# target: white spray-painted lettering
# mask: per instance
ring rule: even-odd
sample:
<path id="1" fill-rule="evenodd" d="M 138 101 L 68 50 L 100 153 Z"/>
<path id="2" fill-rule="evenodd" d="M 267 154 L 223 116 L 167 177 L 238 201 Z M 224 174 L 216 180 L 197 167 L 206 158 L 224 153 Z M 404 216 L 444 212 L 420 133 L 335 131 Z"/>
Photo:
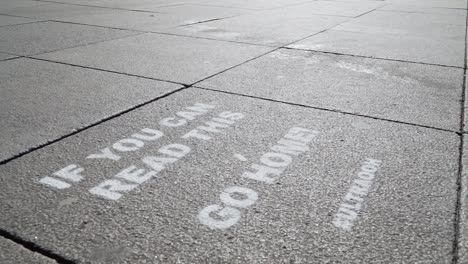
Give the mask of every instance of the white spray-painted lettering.
<path id="1" fill-rule="evenodd" d="M 241 177 L 265 183 L 270 184 L 279 179 L 280 175 L 292 161 L 294 157 L 310 150 L 308 145 L 317 135 L 319 132 L 299 127 L 294 127 L 289 130 L 287 134 L 277 142 L 277 144 L 270 148 L 271 151 L 264 153 L 261 157 L 259 163 L 252 164 L 250 169 L 242 174 Z M 258 194 L 254 190 L 244 187 L 232 186 L 225 189 L 220 195 L 220 199 L 223 205 L 216 204 L 207 206 L 199 212 L 198 217 L 201 223 L 212 229 L 225 229 L 230 227 L 237 223 L 241 217 L 241 209 L 245 209 L 253 205 L 258 199 Z"/>
<path id="2" fill-rule="evenodd" d="M 162 119 L 159 123 L 162 126 L 172 127 L 176 127 L 183 126 L 188 124 L 188 122 L 193 120 L 197 117 L 205 114 L 210 111 L 209 110 L 214 108 L 216 106 L 206 104 L 198 103 L 197 102 L 194 106 L 188 107 L 183 111 L 180 111 L 176 113 L 176 117 L 170 117 Z"/>
<path id="3" fill-rule="evenodd" d="M 381 161 L 375 159 L 367 158 L 364 163 L 361 167 L 361 169 L 346 195 L 344 196 L 344 200 L 334 218 L 333 223 L 336 227 L 350 232 L 354 224 L 362 207 L 365 198 L 368 194 L 373 182 L 375 175 L 381 164 Z"/>
<path id="4" fill-rule="evenodd" d="M 85 159 L 99 159 L 113 161 L 120 161 L 122 158 L 124 153 L 134 152 L 139 150 L 144 147 L 145 143 L 159 139 L 164 135 L 161 131 L 149 128 L 143 128 L 138 132 L 131 135 L 116 142 L 109 147 L 104 148 L 95 153 L 88 155 Z M 47 176 L 40 179 L 39 182 L 47 186 L 57 189 L 63 189 L 71 187 L 73 183 L 77 183 L 81 181 L 86 177 L 82 174 L 85 168 L 75 164 L 71 164 L 53 173 L 55 177 Z M 192 106 L 186 107 L 185 110 L 176 113 L 177 118 L 174 117 L 162 119 L 159 123 L 164 126 L 173 127 L 186 124 L 194 119 L 207 113 L 216 106 L 200 103 L 196 103 Z M 112 180 L 114 184 L 112 188 L 118 189 L 129 188 L 116 184 L 116 180 Z M 176 162 L 172 158 L 161 158 L 162 160 Z"/>
<path id="5" fill-rule="evenodd" d="M 190 152 L 190 148 L 187 146 L 179 144 L 172 144 L 162 147 L 157 151 L 162 155 L 158 156 L 145 156 L 141 161 L 148 166 L 151 170 L 146 170 L 141 168 L 137 168 L 135 165 L 131 165 L 118 173 L 110 180 L 106 180 L 90 190 L 91 193 L 110 200 L 118 200 L 124 192 L 130 191 L 137 187 L 141 184 L 156 176 L 158 172 L 161 172 L 165 167 L 165 163 L 173 163 L 183 157 Z"/>
<path id="6" fill-rule="evenodd" d="M 110 179 L 106 180 L 90 190 L 91 193 L 110 200 L 119 200 L 125 192 L 128 192 L 136 188 L 141 184 L 156 176 L 165 169 L 168 165 L 176 162 L 187 155 L 192 150 L 186 145 L 174 143 L 159 148 L 157 155 L 144 156 L 141 160 L 148 170 L 137 168 L 134 164 L 121 171 Z M 225 118 L 229 124 L 233 124 L 236 122 L 232 122 L 245 116 L 241 113 L 223 112 L 218 115 L 221 118 Z M 220 119 L 218 118 L 213 118 L 213 120 Z M 186 138 L 184 135 L 182 138 Z"/>
<path id="7" fill-rule="evenodd" d="M 219 114 L 218 117 L 213 118 L 209 121 L 205 122 L 203 126 L 198 126 L 197 128 L 190 131 L 181 138 L 185 138 L 183 139 L 194 138 L 205 141 L 212 139 L 212 134 L 216 134 L 221 133 L 223 129 L 229 128 L 229 126 L 233 124 L 238 120 L 243 118 L 245 116 L 241 113 L 236 113 L 228 111 L 224 111 Z"/>
<path id="8" fill-rule="evenodd" d="M 71 183 L 76 183 L 82 181 L 85 177 L 81 174 L 84 170 L 84 168 L 74 164 L 72 164 L 52 174 L 62 179 L 58 179 L 47 176 L 41 179 L 39 182 L 57 189 L 63 189 L 71 187 Z M 117 151 L 124 152 L 135 151 L 144 146 L 143 140 L 148 141 L 153 141 L 163 136 L 163 132 L 148 128 L 144 128 L 138 133 L 133 134 L 129 137 L 118 141 L 112 145 L 112 148 Z M 86 159 L 108 159 L 114 161 L 120 160 L 121 156 L 112 152 L 111 148 L 100 149 L 99 153 L 92 154 L 87 156 Z M 65 179 L 68 183 L 64 181 Z"/>
<path id="9" fill-rule="evenodd" d="M 86 157 L 86 159 L 107 159 L 117 161 L 121 159 L 121 156 L 116 153 L 128 152 L 132 152 L 141 149 L 145 145 L 145 141 L 153 141 L 160 138 L 164 135 L 161 131 L 153 129 L 148 128 L 144 128 L 138 133 L 132 134 L 130 137 L 122 139 L 116 142 L 110 147 L 102 149 L 97 153 L 92 154 Z"/>
<path id="10" fill-rule="evenodd" d="M 84 169 L 81 167 L 77 165 L 73 164 L 71 164 L 60 170 L 53 173 L 54 176 L 61 178 L 62 179 L 59 179 L 47 176 L 42 178 L 39 182 L 48 186 L 58 189 L 63 189 L 71 187 L 70 181 L 74 183 L 79 182 L 84 178 L 81 174 L 82 173 Z"/>

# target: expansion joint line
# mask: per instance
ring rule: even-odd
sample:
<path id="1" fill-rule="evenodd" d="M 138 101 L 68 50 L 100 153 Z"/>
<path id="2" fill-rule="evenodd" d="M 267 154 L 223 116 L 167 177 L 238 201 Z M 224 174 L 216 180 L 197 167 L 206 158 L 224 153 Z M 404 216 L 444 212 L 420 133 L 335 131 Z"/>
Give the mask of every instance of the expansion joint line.
<path id="1" fill-rule="evenodd" d="M 73 264 L 77 263 L 76 261 L 65 258 L 50 250 L 44 248 L 40 246 L 33 242 L 25 240 L 9 232 L 2 229 L 0 229 L 0 237 L 2 237 L 22 246 L 27 249 L 31 251 L 46 257 L 54 260 L 59 264 Z"/>
<path id="2" fill-rule="evenodd" d="M 468 179 L 464 179 L 463 175 L 464 165 L 463 167 L 464 141 L 464 137 L 465 109 L 466 99 L 465 101 L 467 82 L 466 84 L 467 72 L 467 56 L 468 38 L 467 34 L 468 24 L 468 2 L 467 5 L 467 11 L 465 25 L 465 43 L 464 66 L 463 83 L 462 87 L 460 113 L 460 138 L 458 168 L 458 175 L 456 184 L 457 190 L 457 197 L 455 206 L 454 227 L 454 236 L 452 254 L 452 264 L 458 264 L 460 260 L 460 245 L 462 241 L 461 232 L 463 231 L 462 226 L 462 222 L 463 214 L 466 214 L 467 209 L 463 209 L 463 204 L 464 194 L 468 191 L 464 189 L 468 185 L 464 182 Z M 467 237 L 463 237 L 463 239 L 467 239 Z"/>

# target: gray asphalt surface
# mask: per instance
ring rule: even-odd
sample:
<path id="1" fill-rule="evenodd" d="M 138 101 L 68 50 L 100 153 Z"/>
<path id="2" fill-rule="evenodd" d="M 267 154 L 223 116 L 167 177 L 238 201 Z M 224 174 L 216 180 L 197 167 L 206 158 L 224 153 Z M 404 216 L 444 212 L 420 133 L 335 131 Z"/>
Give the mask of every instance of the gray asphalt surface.
<path id="1" fill-rule="evenodd" d="M 0 263 L 431 263 L 468 264 L 468 186 L 466 132 L 466 0 L 359 0 L 353 1 L 265 0 L 0 0 L 0 215 Z"/>

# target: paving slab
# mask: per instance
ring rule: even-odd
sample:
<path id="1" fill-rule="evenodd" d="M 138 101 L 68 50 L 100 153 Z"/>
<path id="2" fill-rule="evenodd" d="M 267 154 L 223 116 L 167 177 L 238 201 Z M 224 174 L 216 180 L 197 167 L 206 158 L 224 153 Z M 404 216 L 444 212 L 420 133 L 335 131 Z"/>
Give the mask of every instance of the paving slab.
<path id="1" fill-rule="evenodd" d="M 465 22 L 464 16 L 460 16 L 433 14 L 426 14 L 399 12 L 375 11 L 342 24 L 330 30 L 293 44 L 289 47 L 365 56 L 409 61 L 463 67 L 464 50 Z"/>
<path id="2" fill-rule="evenodd" d="M 411 4 L 405 3 L 407 4 L 387 4 L 377 10 L 387 11 L 406 12 L 428 13 L 433 14 L 451 15 L 462 16 L 466 16 L 467 11 L 463 9 L 446 8 L 440 7 L 428 7 L 425 5 L 419 5 Z"/>
<path id="3" fill-rule="evenodd" d="M 46 0 L 49 2 L 44 2 L 48 4 L 53 2 L 54 3 L 70 4 L 83 5 L 93 6 L 97 4 L 103 0 L 50 0 Z"/>
<path id="4" fill-rule="evenodd" d="M 94 127 L 5 164 L 0 171 L 0 227 L 77 263 L 88 263 L 93 261 L 125 263 L 418 263 L 451 263 L 456 205 L 459 136 L 454 133 L 236 96 L 190 88 Z"/>
<path id="5" fill-rule="evenodd" d="M 46 59 L 120 72 L 190 84 L 267 52 L 273 48 L 245 44 L 231 43 L 218 41 L 148 33 L 141 35 L 59 51 L 37 56 Z"/>
<path id="6" fill-rule="evenodd" d="M 88 26 L 67 23 L 47 22 L 40 22 L 31 24 L 15 25 L 0 27 L 0 34 L 2 37 L 0 44 L 0 52 L 9 53 L 19 55 L 31 55 L 84 45 L 97 42 L 138 34 L 137 32 L 122 30 Z"/>
<path id="7" fill-rule="evenodd" d="M 47 62 L 22 58 L 14 60 L 0 62 L 0 88 L 2 95 L 0 99 L 0 142 L 3 146 L 0 152 L 0 161 L 4 160 L 35 147 L 73 132 L 78 129 L 97 122 L 111 115 L 115 114 L 179 88 L 180 86 L 156 81 L 75 67 Z"/>
<path id="8" fill-rule="evenodd" d="M 349 18 L 343 17 L 319 15 L 313 15 L 306 12 L 298 14 L 294 14 L 294 12 L 284 12 L 282 10 L 271 10 L 253 13 L 225 19 L 170 29 L 164 31 L 166 32 L 192 36 L 196 36 L 223 40 L 243 42 L 277 47 L 282 46 L 335 26 L 340 23 L 347 21 Z"/>
<path id="9" fill-rule="evenodd" d="M 463 55 L 464 49 L 464 43 L 460 37 L 453 39 L 447 39 L 443 41 L 430 38 L 415 37 L 410 35 L 403 37 L 400 35 L 386 35 L 370 34 L 354 32 L 329 30 L 288 46 L 292 48 L 320 51 L 369 57 L 432 64 L 457 67 L 463 67 L 464 63 Z"/>
<path id="10" fill-rule="evenodd" d="M 125 10 L 119 10 L 86 6 L 78 5 L 73 5 L 56 3 L 52 3 L 48 2 L 47 4 L 36 6 L 27 6 L 19 8 L 9 10 L 5 10 L 4 14 L 5 13 L 18 16 L 41 19 L 54 20 L 63 20 L 67 21 L 66 19 L 88 15 L 89 16 L 94 16 L 112 14 L 116 14 Z"/>
<path id="11" fill-rule="evenodd" d="M 99 0 L 92 4 L 96 6 L 115 8 L 130 10 L 151 11 L 157 11 L 158 8 L 168 6 L 172 6 L 184 4 L 197 3 L 202 3 L 208 0 L 136 0 L 132 1 L 124 0 Z"/>
<path id="12" fill-rule="evenodd" d="M 0 15 L 0 27 L 3 26 L 21 24 L 30 23 L 40 21 L 36 19 L 31 19 L 27 18 L 10 16 Z"/>
<path id="13" fill-rule="evenodd" d="M 369 1 L 365 2 L 345 2 L 323 1 L 311 1 L 313 2 L 308 2 L 294 5 L 282 8 L 280 11 L 286 13 L 290 13 L 296 15 L 300 14 L 307 15 L 313 14 L 324 15 L 354 17 L 358 16 L 385 5 L 381 2 L 376 1 L 376 2 Z"/>
<path id="14" fill-rule="evenodd" d="M 8 11 L 12 9 L 27 7 L 36 6 L 47 4 L 49 4 L 47 2 L 43 2 L 30 0 L 1 0 L 0 3 L 0 13 L 3 14 L 4 14 L 5 11 Z"/>
<path id="15" fill-rule="evenodd" d="M 156 11 L 181 17 L 184 17 L 186 20 L 184 24 L 197 23 L 204 21 L 224 18 L 231 17 L 254 12 L 254 11 L 236 8 L 210 6 L 199 4 L 182 4 L 184 5 L 179 5 L 163 7 L 156 9 Z"/>
<path id="16" fill-rule="evenodd" d="M 381 11 L 374 11 L 360 17 L 341 24 L 332 29 L 335 30 L 358 32 L 372 34 L 394 34 L 407 35 L 409 34 L 424 37 L 424 36 L 438 39 L 443 38 L 452 38 L 461 36 L 463 31 L 465 30 L 466 14 L 462 16 L 450 14 L 450 15 L 423 13 L 395 12 Z"/>
<path id="17" fill-rule="evenodd" d="M 347 56 L 340 56 L 313 52 L 281 49 L 197 84 L 198 86 L 230 92 L 282 101 L 382 118 L 457 131 L 460 123 L 460 97 L 462 93 L 463 77 L 463 70 L 444 67 L 370 59 Z"/>
<path id="18" fill-rule="evenodd" d="M 465 0 L 452 0 L 448 1 L 440 0 L 414 0 L 410 1 L 404 0 L 386 0 L 387 3 L 392 4 L 406 4 L 410 3 L 413 5 L 417 5 L 427 7 L 449 8 L 457 8 L 466 9 L 467 7 L 467 1 Z"/>
<path id="19" fill-rule="evenodd" d="M 98 12 L 64 16 L 57 18 L 62 21 L 109 27 L 145 31 L 158 31 L 179 26 L 230 17 L 250 12 L 247 10 L 242 10 L 229 8 L 195 5 L 178 5 L 165 8 L 157 9 L 158 13 L 133 11 L 113 10 Z"/>
<path id="20" fill-rule="evenodd" d="M 208 5 L 242 8 L 256 10 L 263 10 L 270 9 L 279 8 L 287 6 L 306 2 L 310 2 L 312 0 L 259 0 L 255 1 L 243 0 L 214 0 L 210 1 L 204 1 L 203 4 Z"/>
<path id="21" fill-rule="evenodd" d="M 44 256 L 34 252 L 28 250 L 22 246 L 4 238 L 0 237 L 0 259 L 2 264 L 12 264 L 23 263 L 46 264 L 56 264 L 57 262 Z"/>

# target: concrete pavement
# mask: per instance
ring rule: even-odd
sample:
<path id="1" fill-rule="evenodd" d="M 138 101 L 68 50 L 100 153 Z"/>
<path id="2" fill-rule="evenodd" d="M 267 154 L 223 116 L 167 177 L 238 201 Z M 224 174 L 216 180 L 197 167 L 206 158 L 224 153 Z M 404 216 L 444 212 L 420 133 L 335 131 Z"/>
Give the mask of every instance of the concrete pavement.
<path id="1" fill-rule="evenodd" d="M 328 1 L 294 0 L 0 0 L 0 183 L 0 263 L 453 263 L 468 263 L 468 162 L 465 136 L 467 0 L 383 0 Z"/>

